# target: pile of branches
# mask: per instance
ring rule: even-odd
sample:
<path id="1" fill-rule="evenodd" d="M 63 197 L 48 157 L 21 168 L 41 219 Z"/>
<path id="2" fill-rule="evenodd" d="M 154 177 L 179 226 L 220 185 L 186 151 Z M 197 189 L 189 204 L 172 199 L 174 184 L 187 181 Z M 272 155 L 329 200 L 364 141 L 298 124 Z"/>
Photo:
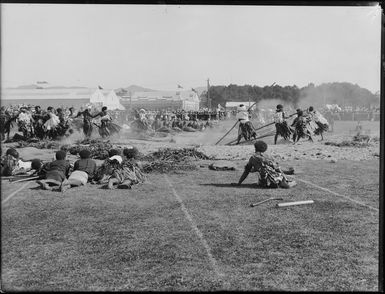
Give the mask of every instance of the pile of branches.
<path id="1" fill-rule="evenodd" d="M 18 148 L 29 147 L 33 147 L 39 149 L 58 149 L 59 147 L 59 143 L 54 141 L 38 140 L 28 140 L 26 141 L 18 141 Z"/>
<path id="2" fill-rule="evenodd" d="M 98 159 L 103 160 L 109 158 L 109 153 L 108 155 L 109 150 L 113 149 L 113 145 L 109 142 L 107 140 L 107 142 L 96 140 L 92 140 L 88 141 L 82 141 L 82 144 L 87 143 L 89 144 L 87 145 L 83 145 L 67 146 L 69 145 L 62 146 L 62 150 L 68 151 L 70 154 L 74 155 L 78 155 L 80 151 L 85 149 L 89 151 L 90 151 L 91 155 L 90 157 L 94 159 Z"/>
<path id="3" fill-rule="evenodd" d="M 210 157 L 201 152 L 196 150 L 196 148 L 186 148 L 180 149 L 164 148 L 145 156 L 142 156 L 141 160 L 146 161 L 143 165 L 143 170 L 147 173 L 155 171 L 163 173 L 168 172 L 182 170 L 196 170 L 197 166 L 194 164 L 193 160 L 203 159 L 204 160 L 211 159 Z"/>
<path id="4" fill-rule="evenodd" d="M 369 135 L 356 135 L 353 137 L 353 141 L 358 142 L 367 142 L 367 143 L 373 140 L 372 139 Z"/>
<path id="5" fill-rule="evenodd" d="M 338 143 L 336 142 L 326 142 L 323 144 L 328 145 L 340 147 L 359 147 L 357 148 L 367 147 L 371 145 L 367 142 L 363 142 L 357 141 L 352 140 L 352 141 L 345 140 L 343 141 Z"/>
<path id="6" fill-rule="evenodd" d="M 180 161 L 184 160 L 188 158 L 199 159 L 207 160 L 212 158 L 194 148 L 172 149 L 174 148 L 161 148 L 159 150 L 148 155 L 143 158 L 145 160 L 163 160 Z"/>
<path id="7" fill-rule="evenodd" d="M 357 148 L 367 147 L 371 145 L 371 143 L 379 141 L 377 140 L 379 139 L 375 137 L 371 137 L 367 135 L 357 135 L 353 137 L 352 140 L 345 140 L 341 142 L 338 143 L 334 142 L 327 142 L 323 143 L 326 145 L 330 145 L 340 147 L 359 147 Z"/>
<path id="8" fill-rule="evenodd" d="M 146 173 L 155 172 L 166 173 L 178 171 L 195 170 L 197 170 L 197 166 L 192 162 L 188 160 L 182 161 L 183 162 L 166 161 L 157 160 L 153 161 L 147 162 L 142 165 L 142 170 Z"/>

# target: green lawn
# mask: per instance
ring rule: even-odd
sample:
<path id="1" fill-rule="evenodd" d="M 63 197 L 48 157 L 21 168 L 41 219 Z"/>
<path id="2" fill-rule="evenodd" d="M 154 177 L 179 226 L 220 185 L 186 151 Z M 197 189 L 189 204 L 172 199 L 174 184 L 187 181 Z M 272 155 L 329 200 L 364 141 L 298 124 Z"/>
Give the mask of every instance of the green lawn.
<path id="1" fill-rule="evenodd" d="M 58 291 L 157 290 L 161 291 L 184 290 L 249 290 L 378 291 L 378 235 L 379 217 L 377 212 L 302 183 L 290 190 L 260 189 L 254 187 L 252 173 L 242 187 L 232 187 L 228 183 L 237 181 L 242 171 L 223 172 L 200 169 L 202 170 L 167 175 L 194 224 L 189 221 L 163 175 L 150 173 L 148 182 L 131 190 L 116 190 L 112 192 L 93 185 L 71 189 L 64 193 L 37 190 L 34 183 L 8 200 L 2 207 L 2 287 L 4 291 Z M 300 162 L 285 162 L 285 166 L 293 166 L 298 172 L 297 177 L 378 208 L 379 161 L 356 162 L 340 161 L 334 164 L 322 161 Z M 248 204 L 272 197 L 282 197 L 288 201 L 312 199 L 315 204 L 276 209 L 274 200 L 253 208 Z M 24 183 L 12 184 L 2 180 L 2 200 Z M 221 276 L 217 275 L 204 245 L 193 228 L 195 224 L 207 244 Z"/>

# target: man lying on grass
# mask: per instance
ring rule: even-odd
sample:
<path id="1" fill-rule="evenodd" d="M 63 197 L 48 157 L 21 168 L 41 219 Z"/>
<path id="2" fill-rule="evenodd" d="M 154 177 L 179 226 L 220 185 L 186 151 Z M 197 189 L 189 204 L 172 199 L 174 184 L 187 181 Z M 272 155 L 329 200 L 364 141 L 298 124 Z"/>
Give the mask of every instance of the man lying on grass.
<path id="1" fill-rule="evenodd" d="M 80 160 L 77 160 L 74 164 L 74 169 L 67 180 L 66 178 L 62 183 L 60 188 L 62 192 L 65 192 L 68 188 L 75 187 L 83 185 L 86 185 L 89 180 L 92 179 L 97 168 L 95 161 L 90 158 L 91 152 L 85 149 L 79 152 Z"/>
<path id="2" fill-rule="evenodd" d="M 55 156 L 56 160 L 53 161 L 44 165 L 43 169 L 45 170 L 45 179 L 36 181 L 44 190 L 48 190 L 59 189 L 63 181 L 65 180 L 69 173 L 70 167 L 70 162 L 66 158 L 66 152 L 61 150 L 56 152 Z"/>
<path id="3" fill-rule="evenodd" d="M 283 172 L 279 165 L 263 154 L 267 149 L 267 144 L 263 141 L 258 141 L 254 143 L 255 150 L 255 154 L 250 158 L 238 183 L 232 183 L 232 185 L 237 186 L 241 185 L 242 183 L 247 177 L 250 172 L 259 172 L 258 183 L 259 186 L 265 188 L 290 188 L 296 185 L 296 181 L 291 181 L 286 178 L 285 174 L 293 174 L 295 170 L 291 169 L 288 171 Z"/>

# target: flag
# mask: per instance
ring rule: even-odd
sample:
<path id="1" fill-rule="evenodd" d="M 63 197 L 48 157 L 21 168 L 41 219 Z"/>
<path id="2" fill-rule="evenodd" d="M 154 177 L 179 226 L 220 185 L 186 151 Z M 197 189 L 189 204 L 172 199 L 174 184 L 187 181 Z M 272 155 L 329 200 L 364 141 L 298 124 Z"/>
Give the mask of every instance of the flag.
<path id="1" fill-rule="evenodd" d="M 104 89 L 99 85 L 98 88 L 100 89 Z"/>
<path id="2" fill-rule="evenodd" d="M 178 86 L 177 84 L 178 88 L 184 88 L 182 86 L 178 84 Z"/>
<path id="3" fill-rule="evenodd" d="M 197 91 L 193 88 L 191 88 L 192 91 L 196 93 Z"/>

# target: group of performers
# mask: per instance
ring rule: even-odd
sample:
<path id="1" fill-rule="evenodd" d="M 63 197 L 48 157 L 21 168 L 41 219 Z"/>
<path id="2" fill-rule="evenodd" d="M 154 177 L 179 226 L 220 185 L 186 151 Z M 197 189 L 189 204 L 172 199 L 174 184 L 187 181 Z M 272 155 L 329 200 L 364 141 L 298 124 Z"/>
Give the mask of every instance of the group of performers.
<path id="1" fill-rule="evenodd" d="M 101 111 L 95 114 L 91 114 L 91 107 L 86 108 L 84 111 L 81 111 L 76 114 L 73 107 L 64 110 L 60 108 L 55 109 L 50 106 L 46 110 L 42 110 L 40 106 L 30 107 L 23 106 L 18 109 L 5 109 L 3 106 L 0 111 L 0 119 L 1 141 L 5 139 L 9 140 L 10 131 L 15 122 L 18 127 L 18 131 L 22 133 L 23 138 L 27 140 L 33 138 L 54 140 L 61 137 L 70 135 L 76 127 L 73 122 L 78 116 L 83 116 L 83 131 L 86 137 L 90 137 L 93 129 L 93 125 L 99 126 L 99 132 L 102 137 L 106 137 L 120 131 L 120 127 L 112 122 L 112 118 L 107 111 L 107 107 L 103 107 Z M 92 120 L 100 116 L 101 125 L 94 124 Z"/>
<path id="2" fill-rule="evenodd" d="M 35 108 L 22 106 L 18 109 L 10 109 L 6 110 L 2 106 L 0 113 L 0 118 L 1 124 L 0 128 L 1 132 L 1 140 L 5 139 L 9 140 L 10 131 L 14 123 L 16 123 L 18 127 L 18 131 L 22 133 L 22 136 L 26 139 L 34 138 L 41 139 L 55 139 L 64 136 L 70 129 L 71 122 L 70 118 L 73 114 L 74 109 L 70 108 L 66 111 L 60 108 L 55 109 L 52 107 L 48 107 L 44 112 L 39 105 L 34 107 Z"/>
<path id="3" fill-rule="evenodd" d="M 282 105 L 278 104 L 273 118 L 276 130 L 274 138 L 274 144 L 276 144 L 279 136 L 286 140 L 292 141 L 294 143 L 298 142 L 300 138 L 308 138 L 308 140 L 313 141 L 313 135 L 320 135 L 323 141 L 323 133 L 328 131 L 329 126 L 328 121 L 324 118 L 322 114 L 317 111 L 311 106 L 306 110 L 297 109 L 295 114 L 288 116 L 285 113 Z M 242 103 L 238 108 L 236 117 L 239 123 L 239 127 L 237 141 L 238 145 L 243 137 L 247 141 L 258 139 L 257 136 L 256 130 L 250 120 L 251 117 L 249 112 Z M 296 117 L 290 126 L 287 121 L 292 115 L 296 115 Z"/>
<path id="4" fill-rule="evenodd" d="M 190 116 L 188 112 L 184 112 L 184 115 L 178 115 L 174 113 L 168 113 L 162 114 L 159 112 L 155 113 L 149 112 L 143 109 L 141 109 L 136 111 L 135 119 L 133 123 L 134 127 L 140 130 L 148 130 L 157 131 L 162 128 L 167 128 L 177 130 L 185 130 L 189 128 L 196 130 L 202 131 L 207 127 L 212 126 L 210 118 L 206 121 L 203 121 L 197 118 L 197 116 Z"/>
<path id="5" fill-rule="evenodd" d="M 274 116 L 274 120 L 276 129 L 276 133 L 274 139 L 274 144 L 276 144 L 278 136 L 282 137 L 286 140 L 291 140 L 295 143 L 299 141 L 299 139 L 303 138 L 307 138 L 308 140 L 313 141 L 313 135 L 320 135 L 323 141 L 323 133 L 328 131 L 329 126 L 328 121 L 324 118 L 322 114 L 317 111 L 311 106 L 306 110 L 297 109 L 295 114 L 292 115 L 297 115 L 290 126 L 288 125 L 287 120 L 290 116 L 286 116 L 283 110 L 283 106 L 279 104 L 277 107 L 276 112 Z"/>
<path id="6" fill-rule="evenodd" d="M 76 118 L 82 115 L 83 119 L 83 130 L 84 134 L 87 138 L 91 137 L 93 129 L 93 125 L 96 125 L 99 129 L 99 133 L 103 139 L 104 138 L 114 134 L 119 133 L 121 127 L 118 125 L 112 122 L 112 118 L 108 111 L 105 105 L 101 110 L 101 111 L 95 114 L 91 114 L 91 107 L 86 108 L 85 110 L 78 113 L 75 117 Z M 100 119 L 101 125 L 97 125 L 93 123 L 93 119 L 99 117 Z"/>

